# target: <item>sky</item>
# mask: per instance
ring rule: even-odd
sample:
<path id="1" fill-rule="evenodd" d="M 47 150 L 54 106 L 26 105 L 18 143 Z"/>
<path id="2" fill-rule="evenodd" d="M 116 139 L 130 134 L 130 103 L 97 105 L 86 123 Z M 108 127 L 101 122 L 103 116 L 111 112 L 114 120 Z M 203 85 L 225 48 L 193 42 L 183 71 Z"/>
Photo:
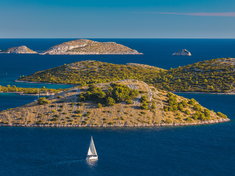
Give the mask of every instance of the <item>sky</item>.
<path id="1" fill-rule="evenodd" d="M 235 38 L 235 0 L 0 0 L 0 38 Z"/>

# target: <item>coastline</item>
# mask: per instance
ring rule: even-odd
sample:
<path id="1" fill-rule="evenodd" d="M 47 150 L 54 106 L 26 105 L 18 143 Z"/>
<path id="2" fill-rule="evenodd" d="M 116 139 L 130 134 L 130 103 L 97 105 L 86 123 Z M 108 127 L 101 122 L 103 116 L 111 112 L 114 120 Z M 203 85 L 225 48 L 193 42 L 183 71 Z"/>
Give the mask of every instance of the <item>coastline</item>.
<path id="1" fill-rule="evenodd" d="M 5 94 L 3 93 L 12 94 L 16 94 L 24 96 L 38 96 L 38 93 L 34 94 L 28 94 L 21 92 L 0 92 L 0 94 Z M 42 94 L 44 93 L 40 93 L 40 96 L 51 96 L 56 94 L 54 93 L 47 93 L 49 94 L 46 93 Z"/>
<path id="2" fill-rule="evenodd" d="M 210 94 L 225 95 L 235 95 L 235 92 L 222 93 L 221 91 L 221 93 L 217 92 L 219 93 L 211 92 L 188 92 L 190 91 L 184 92 L 176 92 L 172 91 L 172 93 L 177 93 L 175 94 L 179 93 L 194 94 Z M 73 85 L 73 87 L 75 86 L 79 86 L 79 84 L 67 84 L 57 83 L 41 82 L 35 82 L 25 81 L 19 80 L 15 80 L 15 82 L 30 83 L 43 84 L 47 84 L 62 85 Z"/>
<path id="3" fill-rule="evenodd" d="M 13 82 L 26 83 L 39 84 L 47 84 L 60 85 L 70 85 L 79 86 L 79 84 L 68 84 L 56 83 L 42 82 L 33 82 L 20 80 L 16 80 Z"/>
<path id="4" fill-rule="evenodd" d="M 159 127 L 171 127 L 190 126 L 194 126 L 205 125 L 223 123 L 232 121 L 229 119 L 218 119 L 216 120 L 212 120 L 200 122 L 190 123 L 165 123 L 159 124 L 141 125 L 119 125 L 121 126 L 115 125 L 69 125 L 51 124 L 0 124 L 0 127 L 30 127 L 55 128 L 140 128 Z"/>

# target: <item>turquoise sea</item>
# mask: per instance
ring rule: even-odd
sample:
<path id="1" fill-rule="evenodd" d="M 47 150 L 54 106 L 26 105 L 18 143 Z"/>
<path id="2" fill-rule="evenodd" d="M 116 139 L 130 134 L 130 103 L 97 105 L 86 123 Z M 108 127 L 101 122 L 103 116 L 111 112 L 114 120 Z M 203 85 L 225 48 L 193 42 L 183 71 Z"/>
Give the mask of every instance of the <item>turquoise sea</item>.
<path id="1" fill-rule="evenodd" d="M 180 95 L 198 100 L 201 104 L 216 111 L 220 111 L 228 115 L 232 122 L 211 125 L 180 127 L 158 128 L 147 128 L 125 129 L 116 128 L 112 129 L 66 128 L 44 128 L 0 127 L 0 175 L 7 176 L 70 176 L 78 175 L 81 176 L 126 176 L 212 176 L 235 175 L 235 100 L 235 95 L 195 94 L 180 93 Z M 69 87 L 65 85 L 18 83 L 14 82 L 20 75 L 27 75 L 37 71 L 61 65 L 61 64 L 84 60 L 96 60 L 122 64 L 131 62 L 147 64 L 165 68 L 177 67 L 203 60 L 222 57 L 235 57 L 235 40 L 215 39 L 94 39 L 100 41 L 114 41 L 131 47 L 144 53 L 144 55 L 116 56 L 109 55 L 97 56 L 52 56 L 30 55 L 14 55 L 0 54 L 0 85 L 14 85 L 26 87 L 40 87 L 45 86 L 49 88 L 62 88 Z M 26 45 L 34 50 L 41 51 L 46 49 L 54 45 L 71 39 L 0 39 L 0 49 L 21 45 Z M 15 94 L 0 94 L 0 110 L 14 107 L 25 104 L 36 99 L 34 96 L 22 96 Z M 99 156 L 99 161 L 93 166 L 87 164 L 85 160 L 91 134 L 93 136 Z M 171 53 L 184 48 L 192 52 L 193 57 L 172 57 Z"/>

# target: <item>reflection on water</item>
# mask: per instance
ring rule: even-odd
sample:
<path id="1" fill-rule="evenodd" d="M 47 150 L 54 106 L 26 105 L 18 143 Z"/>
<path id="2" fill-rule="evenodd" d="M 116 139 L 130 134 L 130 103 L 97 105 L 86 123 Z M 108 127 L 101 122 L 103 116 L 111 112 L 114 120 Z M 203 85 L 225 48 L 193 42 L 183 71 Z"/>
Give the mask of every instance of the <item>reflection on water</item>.
<path id="1" fill-rule="evenodd" d="M 98 160 L 92 160 L 86 159 L 86 162 L 90 168 L 93 168 L 97 166 L 98 162 Z"/>

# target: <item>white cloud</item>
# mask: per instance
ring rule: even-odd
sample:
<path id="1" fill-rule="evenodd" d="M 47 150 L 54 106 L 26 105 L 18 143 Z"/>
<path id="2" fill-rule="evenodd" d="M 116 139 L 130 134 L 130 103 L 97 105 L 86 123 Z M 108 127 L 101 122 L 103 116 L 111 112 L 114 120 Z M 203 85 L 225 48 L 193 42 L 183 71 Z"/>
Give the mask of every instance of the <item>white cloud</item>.
<path id="1" fill-rule="evenodd" d="M 216 13 L 202 12 L 190 13 L 186 13 L 170 12 L 152 12 L 156 14 L 169 15 L 179 15 L 194 16 L 216 16 L 220 17 L 218 16 L 223 17 L 235 17 L 235 12 L 214 12 Z"/>

